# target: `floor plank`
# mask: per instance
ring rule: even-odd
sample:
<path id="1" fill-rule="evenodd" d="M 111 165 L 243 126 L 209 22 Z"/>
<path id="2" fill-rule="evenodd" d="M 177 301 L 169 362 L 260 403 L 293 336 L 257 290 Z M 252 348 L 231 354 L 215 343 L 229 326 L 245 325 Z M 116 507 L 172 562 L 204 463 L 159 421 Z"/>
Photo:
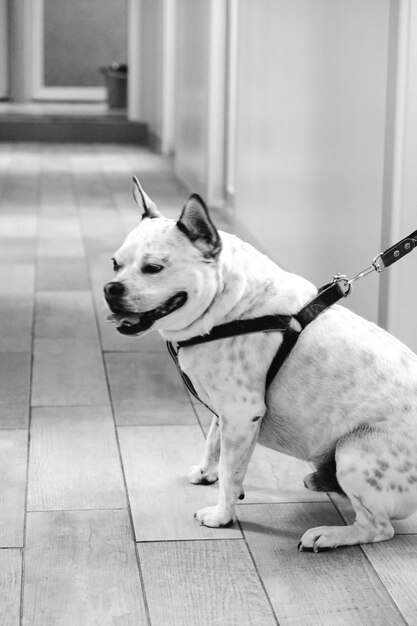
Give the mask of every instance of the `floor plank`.
<path id="1" fill-rule="evenodd" d="M 181 378 L 168 354 L 155 354 L 107 353 L 105 359 L 116 422 L 119 425 L 196 424 L 196 418 Z"/>
<path id="2" fill-rule="evenodd" d="M 0 282 L 0 317 L 2 324 L 0 339 L 0 352 L 23 352 L 31 350 L 32 334 L 34 283 L 34 272 L 35 268 L 34 264 L 16 263 L 0 263 L 0 274 L 8 279 Z"/>
<path id="3" fill-rule="evenodd" d="M 259 572 L 281 625 L 292 624 L 318 626 L 403 625 L 404 621 L 360 547 L 340 548 L 336 550 L 316 554 L 308 552 L 298 552 L 297 545 L 301 536 L 308 528 L 323 525 L 340 525 L 341 520 L 332 503 L 305 503 L 299 504 L 238 505 L 238 516 Z"/>
<path id="4" fill-rule="evenodd" d="M 0 428 L 9 428 L 16 429 L 27 428 L 29 417 L 30 378 L 31 370 L 31 354 L 28 352 L 0 352 Z"/>
<path id="5" fill-rule="evenodd" d="M 34 210 L 36 211 L 39 205 L 40 169 L 40 145 L 37 143 L 28 144 L 18 143 L 12 151 L 1 200 L 1 207 L 6 209 L 10 214 L 28 214 L 33 215 Z"/>
<path id="6" fill-rule="evenodd" d="M 83 256 L 84 250 L 78 216 L 48 215 L 42 215 L 39 219 L 39 232 L 37 253 L 39 258 L 51 258 L 59 256 L 62 258 L 70 258 Z"/>
<path id="7" fill-rule="evenodd" d="M 37 215 L 29 214 L 16 215 L 12 213 L 4 213 L 0 215 L 0 238 L 2 241 L 8 238 L 15 238 L 17 234 L 20 240 L 33 239 L 37 233 L 38 220 Z"/>
<path id="8" fill-rule="evenodd" d="M 32 390 L 32 406 L 66 406 L 107 405 L 109 400 L 104 370 L 98 341 L 90 338 L 62 339 L 39 338 L 35 339 Z"/>
<path id="9" fill-rule="evenodd" d="M 28 511 L 39 511 L 73 509 L 125 508 L 127 503 L 112 416 L 109 407 L 58 407 L 33 409 L 31 424 L 31 450 L 29 468 L 28 499 Z"/>
<path id="10" fill-rule="evenodd" d="M 0 622 L 2 626 L 19 626 L 21 586 L 21 551 L 16 549 L 4 549 L 0 551 Z"/>
<path id="11" fill-rule="evenodd" d="M 31 348 L 32 336 L 33 300 L 25 294 L 21 295 L 23 296 L 6 298 L 0 295 L 0 317 L 2 324 L 2 333 L 0 337 L 0 351 L 5 352 L 28 352 Z"/>
<path id="12" fill-rule="evenodd" d="M 113 208 L 113 203 L 109 187 L 98 157 L 98 147 L 93 144 L 83 146 L 78 152 L 71 155 L 71 169 L 74 179 L 74 187 L 78 206 L 81 210 L 88 209 L 99 209 L 106 211 Z"/>
<path id="13" fill-rule="evenodd" d="M 0 624 L 18 626 L 23 551 L 25 589 L 22 625 L 148 624 L 135 550 L 139 552 L 153 624 L 269 624 L 274 618 L 264 595 L 268 592 L 282 625 L 416 624 L 417 516 L 394 523 L 398 534 L 393 541 L 317 554 L 297 553 L 296 546 L 302 533 L 312 525 L 341 523 L 326 495 L 305 491 L 301 480 L 309 468 L 300 462 L 258 447 L 245 479 L 246 498 L 238 507 L 246 541 L 238 525 L 228 530 L 202 528 L 192 517 L 197 509 L 217 502 L 218 486 L 189 485 L 186 470 L 200 459 L 205 440 L 194 416 L 196 410 L 206 430 L 212 416 L 198 404 L 192 406 L 161 338 L 155 332 L 136 339 L 122 336 L 105 319 L 108 312 L 103 296 L 103 284 L 114 277 L 110 258 L 130 229 L 138 225 L 140 215 L 132 199 L 131 174 L 137 175 L 164 215 L 176 219 L 188 193 L 175 179 L 169 162 L 140 147 L 110 145 L 0 144 L 0 270 L 6 278 L 0 286 L 0 552 Z M 105 352 L 132 515 L 128 514 L 103 359 Z M 27 462 L 32 339 L 35 347 L 29 473 Z M 344 501 L 334 500 L 347 521 L 353 514 Z M 28 502 L 26 550 L 24 532 L 25 488 Z M 223 215 L 213 212 L 214 222 L 228 231 Z M 33 327 L 36 288 L 36 323 Z"/>
<path id="14" fill-rule="evenodd" d="M 363 549 L 371 563 L 410 626 L 417 624 L 417 535 L 395 536 L 391 541 L 364 545 Z"/>
<path id="15" fill-rule="evenodd" d="M 147 620 L 141 590 L 141 584 L 127 511 L 102 511 L 82 511 L 35 513 L 28 513 L 27 528 L 26 561 L 24 585 L 24 604 L 23 623 L 32 626 L 63 626 L 88 625 L 113 626 L 118 623 L 128 626 L 146 626 Z"/>
<path id="16" fill-rule="evenodd" d="M 23 543 L 26 489 L 28 432 L 24 430 L 1 430 L 0 436 L 0 547 L 21 547 Z"/>
<path id="17" fill-rule="evenodd" d="M 327 494 L 322 492 L 314 492 L 304 488 L 303 478 L 312 471 L 308 463 L 263 447 L 258 444 L 255 449 L 244 480 L 245 498 L 245 503 L 282 502 L 296 502 L 329 501 Z"/>
<path id="18" fill-rule="evenodd" d="M 187 479 L 188 467 L 197 461 L 204 442 L 202 434 L 198 426 L 148 426 L 144 427 L 119 427 L 119 437 L 129 496 L 137 541 L 146 541 L 213 538 L 217 539 L 241 537 L 238 527 L 227 529 L 213 529 L 199 525 L 193 516 L 196 511 L 205 506 L 217 504 L 217 486 L 191 485 Z"/>
<path id="19" fill-rule="evenodd" d="M 58 257 L 40 258 L 37 267 L 37 279 L 36 284 L 37 290 L 56 291 L 89 290 L 89 285 L 86 261 L 82 256 L 69 259 Z"/>
<path id="20" fill-rule="evenodd" d="M 35 320 L 35 337 L 40 338 L 73 338 L 80 337 L 91 338 L 98 337 L 91 294 L 87 291 L 38 291 L 36 295 Z"/>
<path id="21" fill-rule="evenodd" d="M 80 217 L 84 244 L 87 255 L 94 256 L 99 252 L 106 252 L 109 259 L 113 256 L 114 252 L 119 248 L 127 233 L 121 223 L 120 217 L 117 212 L 113 209 L 106 214 L 105 219 L 103 219 L 103 208 L 98 209 L 86 208 L 81 213 Z"/>
<path id="22" fill-rule="evenodd" d="M 243 540 L 230 540 L 226 541 L 201 541 L 139 544 L 138 549 L 141 563 L 152 626 L 189 626 L 197 624 L 200 626 L 218 624 L 230 626 L 273 626 L 276 621 Z"/>
<path id="23" fill-rule="evenodd" d="M 22 239 L 18 236 L 12 237 L 2 238 L 0 233 L 0 264 L 10 263 L 35 264 L 36 242 L 36 238 L 28 238 Z"/>
<path id="24" fill-rule="evenodd" d="M 73 216 L 77 214 L 77 211 L 70 168 L 70 156 L 73 150 L 71 145 L 65 146 L 57 144 L 54 151 L 54 158 L 50 159 L 51 151 L 47 145 L 42 146 L 41 161 L 42 173 L 40 187 L 40 215 L 49 217 L 60 216 Z"/>

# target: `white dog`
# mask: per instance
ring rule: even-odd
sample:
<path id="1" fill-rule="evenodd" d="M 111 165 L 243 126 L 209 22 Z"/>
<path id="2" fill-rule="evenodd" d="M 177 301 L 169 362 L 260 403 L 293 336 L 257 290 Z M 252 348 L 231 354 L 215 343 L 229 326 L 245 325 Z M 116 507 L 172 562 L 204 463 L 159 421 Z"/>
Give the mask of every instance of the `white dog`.
<path id="1" fill-rule="evenodd" d="M 178 362 L 201 399 L 215 412 L 201 463 L 189 470 L 192 483 L 211 483 L 219 479 L 218 504 L 198 510 L 196 517 L 202 524 L 213 527 L 229 526 L 235 518 L 235 504 L 242 492 L 242 483 L 255 442 L 315 464 L 316 472 L 306 477 L 305 484 L 310 489 L 345 492 L 357 513 L 354 525 L 312 528 L 301 537 L 300 548 L 320 549 L 389 539 L 395 534 L 390 520 L 408 517 L 417 510 L 417 356 L 384 330 L 336 304 L 306 327 L 266 392 L 266 375 L 283 339 L 283 332 L 255 332 L 182 347 L 178 352 Z M 119 331 L 125 334 L 136 335 L 153 328 L 174 345 L 194 337 L 209 334 L 213 327 L 232 321 L 271 315 L 294 316 L 317 294 L 317 288 L 301 277 L 284 271 L 268 258 L 233 235 L 217 231 L 201 198 L 192 194 L 177 222 L 163 217 L 135 179 L 134 195 L 144 213 L 141 224 L 130 233 L 113 258 L 116 278 L 105 285 L 105 296 Z M 297 321 L 291 317 L 289 326 L 300 331 Z"/>

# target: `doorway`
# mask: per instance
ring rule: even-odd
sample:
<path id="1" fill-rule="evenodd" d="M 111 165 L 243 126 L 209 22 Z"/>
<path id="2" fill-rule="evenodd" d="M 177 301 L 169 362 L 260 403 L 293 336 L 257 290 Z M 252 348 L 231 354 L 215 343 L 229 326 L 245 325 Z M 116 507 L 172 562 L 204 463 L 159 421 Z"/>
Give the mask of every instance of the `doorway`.
<path id="1" fill-rule="evenodd" d="M 127 0 L 72 0 L 71 4 L 63 0 L 34 0 L 18 3 L 13 0 L 1 0 L 0 11 L 7 25 L 7 47 L 4 40 L 5 53 L 1 56 L 8 59 L 7 75 L 2 77 L 6 87 L 3 95 L 15 102 L 23 102 L 31 100 L 78 101 L 93 102 L 104 101 L 106 95 L 103 78 L 100 74 L 100 68 L 115 63 L 126 63 L 128 54 L 127 9 Z"/>
<path id="2" fill-rule="evenodd" d="M 32 99 L 101 101 L 105 99 L 105 90 L 99 68 L 117 62 L 126 64 L 127 54 L 127 13 L 126 0 L 91 0 L 87 3 L 83 0 L 72 0 L 71 4 L 64 0 L 33 0 L 33 88 Z"/>

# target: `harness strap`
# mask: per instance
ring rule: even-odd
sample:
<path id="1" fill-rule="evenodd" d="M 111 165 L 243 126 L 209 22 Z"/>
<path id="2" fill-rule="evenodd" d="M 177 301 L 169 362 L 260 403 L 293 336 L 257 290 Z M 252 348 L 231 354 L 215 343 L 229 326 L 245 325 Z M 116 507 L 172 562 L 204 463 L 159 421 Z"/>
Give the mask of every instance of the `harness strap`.
<path id="1" fill-rule="evenodd" d="M 257 332 L 263 332 L 280 331 L 284 333 L 282 343 L 269 368 L 266 379 L 266 389 L 270 385 L 286 358 L 295 345 L 302 330 L 322 313 L 338 301 L 350 293 L 352 283 L 374 271 L 381 272 L 417 247 L 417 230 L 376 256 L 370 266 L 349 280 L 344 275 L 336 275 L 331 283 L 328 283 L 319 289 L 317 296 L 313 299 L 295 315 L 291 316 L 270 315 L 248 320 L 237 320 L 214 327 L 209 334 L 199 336 L 177 343 L 177 350 L 171 342 L 167 342 L 167 348 L 177 367 L 188 389 L 197 399 L 201 401 L 189 378 L 180 368 L 178 357 L 178 350 L 182 347 L 195 345 L 228 337 Z M 290 328 L 291 319 L 295 319 L 301 325 L 301 332 Z M 214 412 L 211 408 L 205 405 L 209 409 Z"/>
<path id="2" fill-rule="evenodd" d="M 412 251 L 417 245 L 417 230 L 412 233 L 400 241 L 389 248 L 384 252 L 377 255 L 383 264 L 383 269 L 385 269 L 398 260 L 404 256 Z"/>
<path id="3" fill-rule="evenodd" d="M 184 383 L 191 394 L 212 412 L 215 413 L 208 405 L 203 402 L 197 393 L 190 379 L 182 369 L 181 369 L 178 358 L 178 351 L 170 341 L 166 342 L 168 351 L 175 363 Z"/>
<path id="4" fill-rule="evenodd" d="M 197 336 L 187 340 L 177 342 L 178 348 L 195 345 L 224 338 L 253 333 L 262 331 L 266 332 L 279 331 L 287 331 L 291 320 L 291 315 L 267 315 L 258 318 L 238 320 L 233 321 L 216 326 L 211 329 L 209 334 Z"/>
<path id="5" fill-rule="evenodd" d="M 292 318 L 288 315 L 268 315 L 262 317 L 246 320 L 238 320 L 213 327 L 208 335 L 201 335 L 181 342 L 177 342 L 177 348 L 174 347 L 173 343 L 168 341 L 166 345 L 169 353 L 176 365 L 188 390 L 197 399 L 212 412 L 214 413 L 213 409 L 203 402 L 197 393 L 190 379 L 180 366 L 178 356 L 179 348 L 195 345 L 220 339 L 245 334 L 249 334 L 257 332 L 268 332 L 279 331 L 284 332 L 284 339 L 276 356 L 274 357 L 267 375 L 267 387 L 273 379 L 279 368 L 295 343 L 299 333 L 288 328 Z M 288 337 L 286 341 L 287 333 L 291 333 Z M 290 336 L 292 341 L 290 346 Z"/>
<path id="6" fill-rule="evenodd" d="M 317 296 L 295 315 L 268 315 L 257 318 L 245 320 L 237 320 L 213 327 L 209 334 L 197 336 L 177 343 L 176 349 L 172 342 L 167 341 L 167 348 L 177 367 L 188 390 L 197 399 L 213 413 L 213 409 L 201 400 L 190 379 L 180 366 L 178 356 L 179 348 L 191 346 L 239 335 L 260 332 L 283 332 L 283 340 L 269 367 L 266 378 L 266 390 L 269 387 L 285 360 L 295 345 L 301 332 L 290 328 L 291 319 L 297 320 L 302 330 L 317 317 L 336 302 L 349 293 L 351 287 L 344 281 L 336 280 L 321 287 Z"/>
<path id="7" fill-rule="evenodd" d="M 349 294 L 350 290 L 350 286 L 345 281 L 335 280 L 334 281 L 325 285 L 319 289 L 317 296 L 313 299 L 295 315 L 293 316 L 299 323 L 302 329 L 303 329 L 310 323 L 331 306 L 341 299 Z"/>
<path id="8" fill-rule="evenodd" d="M 266 391 L 274 379 L 285 360 L 295 345 L 299 337 L 300 332 L 290 328 L 283 334 L 283 340 L 277 352 L 272 361 L 267 373 L 266 380 Z"/>
<path id="9" fill-rule="evenodd" d="M 351 288 L 341 281 L 334 281 L 320 288 L 316 297 L 312 300 L 295 315 L 292 316 L 300 325 L 302 330 L 322 313 L 343 297 L 347 296 Z M 278 372 L 280 368 L 298 340 L 300 332 L 288 327 L 283 336 L 283 341 L 268 370 L 266 380 L 266 390 Z"/>

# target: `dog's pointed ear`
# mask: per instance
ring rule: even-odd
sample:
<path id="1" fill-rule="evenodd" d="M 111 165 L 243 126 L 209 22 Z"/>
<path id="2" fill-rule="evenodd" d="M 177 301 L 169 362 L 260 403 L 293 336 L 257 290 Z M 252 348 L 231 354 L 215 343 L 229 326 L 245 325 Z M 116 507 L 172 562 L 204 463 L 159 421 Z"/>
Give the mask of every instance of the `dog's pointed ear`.
<path id="1" fill-rule="evenodd" d="M 221 250 L 221 241 L 220 236 L 210 217 L 206 206 L 201 197 L 197 194 L 192 194 L 184 206 L 181 216 L 176 225 L 200 251 L 205 259 L 212 259 L 217 257 Z"/>
<path id="2" fill-rule="evenodd" d="M 133 196 L 139 208 L 143 210 L 142 219 L 148 217 L 152 219 L 157 218 L 162 216 L 155 204 L 147 195 L 144 191 L 139 182 L 136 176 L 133 176 Z"/>

